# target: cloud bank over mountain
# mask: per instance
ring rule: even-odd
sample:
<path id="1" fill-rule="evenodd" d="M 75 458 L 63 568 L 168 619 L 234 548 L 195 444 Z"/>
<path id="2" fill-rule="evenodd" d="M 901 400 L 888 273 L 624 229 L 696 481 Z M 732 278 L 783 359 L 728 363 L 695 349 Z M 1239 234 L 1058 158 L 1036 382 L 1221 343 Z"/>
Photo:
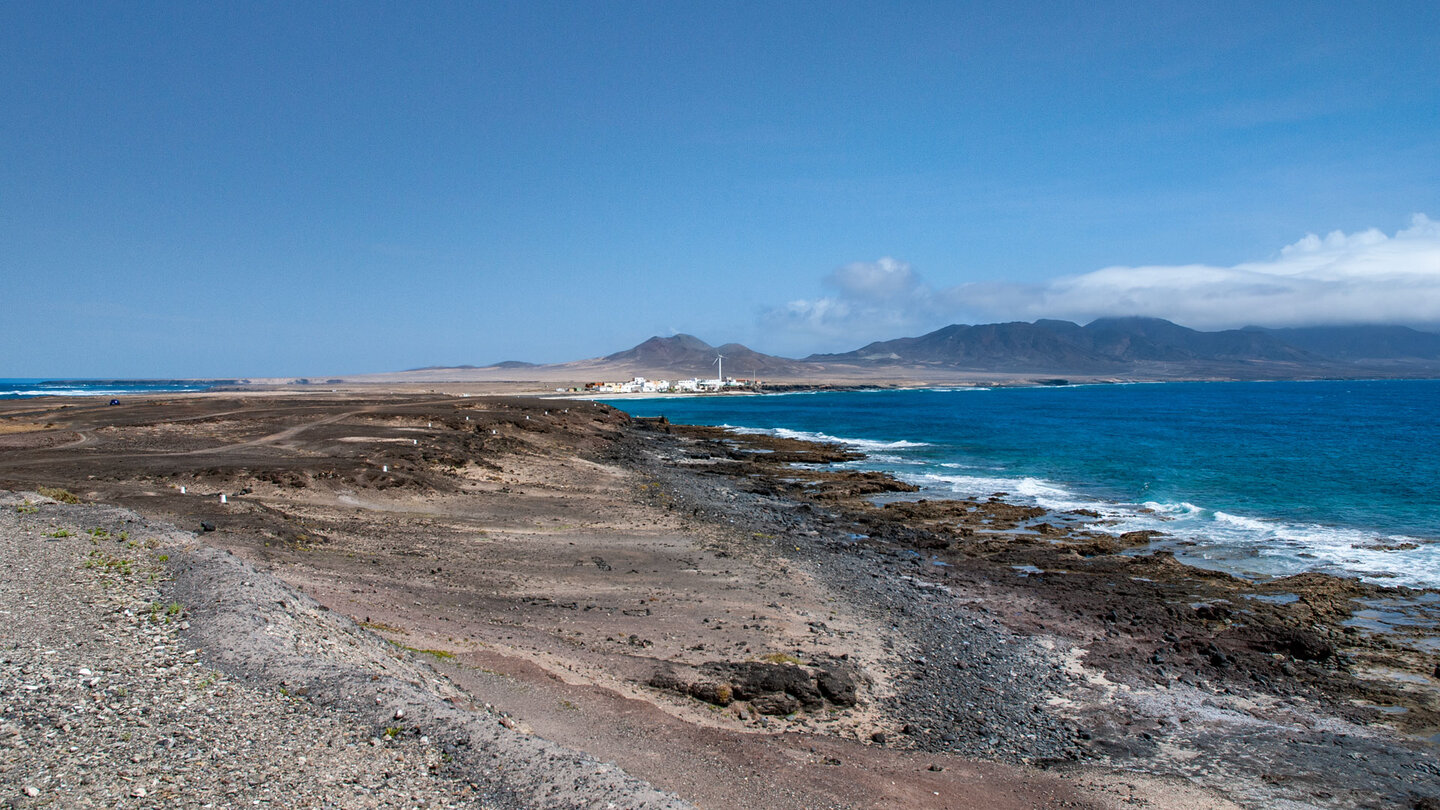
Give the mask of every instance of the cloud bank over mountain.
<path id="1" fill-rule="evenodd" d="M 1440 223 L 1423 214 L 1414 214 L 1408 226 L 1390 236 L 1375 228 L 1353 233 L 1309 234 L 1267 259 L 1223 267 L 1199 264 L 1164 266 L 1116 266 L 1036 284 L 984 281 L 938 288 L 929 284 L 907 263 L 890 257 L 840 267 L 823 280 L 830 293 L 819 298 L 795 301 L 768 311 L 761 317 L 767 327 L 828 342 L 920 331 L 948 323 L 1059 318 L 1083 323 L 1101 317 L 1140 315 L 1160 317 L 1198 329 L 1223 329 L 1248 325 L 1279 326 L 1370 324 L 1440 325 Z"/>

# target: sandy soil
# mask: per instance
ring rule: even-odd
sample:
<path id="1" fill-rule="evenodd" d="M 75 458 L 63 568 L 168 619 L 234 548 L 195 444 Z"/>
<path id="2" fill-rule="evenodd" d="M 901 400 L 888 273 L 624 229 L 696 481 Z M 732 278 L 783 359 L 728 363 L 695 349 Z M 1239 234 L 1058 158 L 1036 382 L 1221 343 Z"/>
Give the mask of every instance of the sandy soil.
<path id="1" fill-rule="evenodd" d="M 1064 543 L 998 542 L 1004 521 L 1030 522 L 997 506 L 963 505 L 972 525 L 985 513 L 987 548 L 950 506 L 884 510 L 865 499 L 876 483 L 818 477 L 797 483 L 790 468 L 752 466 L 826 450 L 793 445 L 752 455 L 723 437 L 632 424 L 623 414 L 586 403 L 508 398 L 310 393 L 306 395 L 159 397 L 112 407 L 86 400 L 5 403 L 0 409 L 0 487 L 63 487 L 89 501 L 119 504 L 180 527 L 267 570 L 336 613 L 429 660 L 474 703 L 503 709 L 522 729 L 594 756 L 703 807 L 1098 807 L 1357 806 L 1327 778 L 1307 787 L 1305 769 L 1334 768 L 1314 740 L 1326 734 L 1340 757 L 1376 763 L 1356 784 L 1391 805 L 1439 795 L 1433 749 L 1417 747 L 1356 701 L 1404 706 L 1409 731 L 1422 731 L 1435 707 L 1434 682 L 1357 692 L 1349 663 L 1305 645 L 1345 640 L 1301 634 L 1266 652 L 1278 629 L 1336 623 L 1348 597 L 1333 583 L 1315 583 L 1308 615 L 1267 614 L 1249 636 L 1217 613 L 1171 615 L 1176 602 L 1236 600 L 1236 584 L 1158 559 L 1127 564 L 1079 530 Z M 745 684 L 738 665 L 806 682 L 738 699 L 713 687 Z M 855 698 L 801 695 L 827 673 L 851 678 Z M 1392 650 L 1354 648 L 1410 672 L 1424 663 Z M 1253 753 L 1222 742 L 1240 724 L 1255 738 Z M 1269 750 L 1287 735 L 1301 753 L 1287 758 Z M 1016 565 L 1038 567 L 1046 576 L 1016 577 Z M 949 564 L 917 564 L 916 548 Z"/>

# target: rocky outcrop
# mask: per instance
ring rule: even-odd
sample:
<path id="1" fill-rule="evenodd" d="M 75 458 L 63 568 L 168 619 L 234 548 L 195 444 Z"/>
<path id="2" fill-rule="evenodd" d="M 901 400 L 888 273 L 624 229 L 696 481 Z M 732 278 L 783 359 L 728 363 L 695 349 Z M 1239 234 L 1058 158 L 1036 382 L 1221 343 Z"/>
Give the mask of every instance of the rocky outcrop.
<path id="1" fill-rule="evenodd" d="M 843 708 L 858 705 L 863 678 L 857 667 L 845 660 L 822 657 L 805 664 L 756 661 L 736 662 L 708 662 L 697 667 L 683 667 L 668 665 L 654 674 L 647 683 L 652 687 L 686 695 L 710 704 L 725 707 L 743 703 L 757 714 L 787 715 L 802 711 L 819 711 L 829 706 Z"/>

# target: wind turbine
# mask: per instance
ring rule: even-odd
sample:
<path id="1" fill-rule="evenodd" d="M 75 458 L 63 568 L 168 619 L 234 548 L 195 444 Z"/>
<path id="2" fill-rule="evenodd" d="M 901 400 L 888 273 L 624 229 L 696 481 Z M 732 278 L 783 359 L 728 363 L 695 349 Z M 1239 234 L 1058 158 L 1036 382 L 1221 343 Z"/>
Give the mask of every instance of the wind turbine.
<path id="1" fill-rule="evenodd" d="M 724 383 L 723 372 L 723 355 L 717 354 L 716 362 L 717 366 L 717 384 L 723 387 Z"/>

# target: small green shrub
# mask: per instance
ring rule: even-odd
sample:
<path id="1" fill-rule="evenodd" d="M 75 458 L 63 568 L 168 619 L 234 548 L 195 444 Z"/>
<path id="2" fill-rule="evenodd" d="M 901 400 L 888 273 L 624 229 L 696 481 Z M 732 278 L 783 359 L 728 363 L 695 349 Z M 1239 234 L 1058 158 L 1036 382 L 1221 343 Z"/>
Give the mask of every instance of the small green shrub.
<path id="1" fill-rule="evenodd" d="M 42 486 L 37 488 L 37 492 L 41 495 L 56 501 L 71 504 L 76 504 L 80 503 L 79 497 L 65 489 Z"/>
<path id="2" fill-rule="evenodd" d="M 455 658 L 454 654 L 445 650 L 433 649 L 419 649 L 406 647 L 405 649 L 409 650 L 414 653 L 428 655 L 434 657 L 439 660 L 450 660 Z"/>
<path id="3" fill-rule="evenodd" d="M 402 628 L 376 621 L 374 622 L 367 620 L 359 622 L 360 626 L 369 629 L 392 633 L 401 634 L 405 632 Z"/>
<path id="4" fill-rule="evenodd" d="M 802 663 L 800 659 L 791 654 L 778 652 L 761 656 L 762 661 L 774 664 L 787 664 L 798 665 Z"/>
<path id="5" fill-rule="evenodd" d="M 111 557 L 98 550 L 91 552 L 88 558 L 82 567 L 93 569 L 100 569 L 106 572 L 118 574 L 122 576 L 129 576 L 134 573 L 132 560 Z"/>
<path id="6" fill-rule="evenodd" d="M 183 608 L 179 602 L 173 601 L 168 604 L 166 604 L 157 601 L 150 604 L 149 611 L 150 620 L 154 623 L 170 623 L 182 614 Z"/>

